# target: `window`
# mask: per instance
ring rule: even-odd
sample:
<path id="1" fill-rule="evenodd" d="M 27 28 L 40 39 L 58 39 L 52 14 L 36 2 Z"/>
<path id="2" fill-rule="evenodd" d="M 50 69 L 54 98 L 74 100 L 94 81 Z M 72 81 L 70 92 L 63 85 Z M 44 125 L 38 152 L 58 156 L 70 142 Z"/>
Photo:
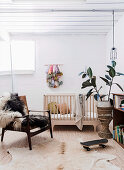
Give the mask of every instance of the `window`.
<path id="1" fill-rule="evenodd" d="M 4 42 L 0 42 L 0 73 L 8 72 L 7 73 L 11 70 L 11 63 L 9 53 L 10 51 L 9 44 Z"/>
<path id="2" fill-rule="evenodd" d="M 11 43 L 11 55 L 10 57 L 10 47 L 9 43 L 4 42 L 0 42 L 0 60 L 1 58 L 0 67 L 0 74 L 6 74 L 10 73 L 11 69 L 11 59 L 10 61 L 11 56 L 12 56 L 12 68 L 14 72 L 14 73 L 19 74 L 29 74 L 34 72 L 35 70 L 35 42 L 33 41 L 17 41 L 13 40 Z"/>

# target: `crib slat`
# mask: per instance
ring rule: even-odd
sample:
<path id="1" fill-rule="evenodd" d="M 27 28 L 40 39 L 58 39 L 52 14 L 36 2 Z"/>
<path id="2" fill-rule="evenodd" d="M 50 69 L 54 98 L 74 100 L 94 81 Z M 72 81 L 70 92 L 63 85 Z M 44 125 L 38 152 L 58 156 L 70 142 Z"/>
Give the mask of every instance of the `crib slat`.
<path id="1" fill-rule="evenodd" d="M 92 116 L 91 113 L 91 95 L 90 97 L 90 121 L 92 117 L 91 116 Z"/>
<path id="2" fill-rule="evenodd" d="M 57 121 L 58 119 L 58 96 L 56 96 L 57 98 Z"/>
<path id="3" fill-rule="evenodd" d="M 44 94 L 44 110 L 46 110 L 46 96 Z"/>
<path id="4" fill-rule="evenodd" d="M 93 100 L 93 121 L 94 119 L 94 96 L 92 96 Z"/>
<path id="5" fill-rule="evenodd" d="M 75 107 L 75 96 L 73 94 L 73 106 L 72 110 L 73 120 L 75 119 L 74 115 L 75 113 L 75 109 L 74 111 Z"/>
<path id="6" fill-rule="evenodd" d="M 85 119 L 88 120 L 88 99 L 86 102 L 86 106 L 87 110 L 85 115 Z"/>
<path id="7" fill-rule="evenodd" d="M 68 118 L 68 95 L 67 97 L 67 120 Z"/>
<path id="8" fill-rule="evenodd" d="M 72 118 L 74 121 L 74 113 L 75 103 L 75 99 L 73 94 L 73 98 L 72 96 L 73 100 L 72 107 Z"/>
<path id="9" fill-rule="evenodd" d="M 94 104 L 95 108 L 95 113 L 97 113 L 97 109 L 96 105 L 97 103 L 94 99 L 95 105 Z"/>
<path id="10" fill-rule="evenodd" d="M 60 120 L 61 118 L 61 113 L 62 115 L 61 111 L 61 107 L 62 101 L 61 96 L 59 96 L 60 98 Z"/>
<path id="11" fill-rule="evenodd" d="M 55 96 L 53 96 L 53 102 L 55 102 Z M 54 107 L 54 119 L 55 119 L 55 107 Z M 55 105 L 54 105 L 55 106 Z"/>
<path id="12" fill-rule="evenodd" d="M 72 96 L 70 96 L 70 120 L 71 120 L 72 108 Z"/>
<path id="13" fill-rule="evenodd" d="M 63 119 L 65 119 L 65 115 L 66 113 L 65 114 L 66 110 L 64 109 L 65 97 L 64 95 L 63 97 Z"/>
<path id="14" fill-rule="evenodd" d="M 52 114 L 52 111 L 51 113 L 52 109 L 52 106 L 50 104 L 50 114 Z M 51 96 L 48 96 L 50 100 L 49 104 L 50 102 L 51 104 Z"/>

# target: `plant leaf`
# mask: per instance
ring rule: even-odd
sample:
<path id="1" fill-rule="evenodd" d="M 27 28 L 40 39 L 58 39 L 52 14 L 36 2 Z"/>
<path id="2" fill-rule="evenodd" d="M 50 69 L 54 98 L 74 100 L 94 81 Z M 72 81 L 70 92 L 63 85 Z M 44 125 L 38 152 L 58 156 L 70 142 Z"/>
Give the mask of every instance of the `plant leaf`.
<path id="1" fill-rule="evenodd" d="M 94 97 L 95 100 L 98 101 L 100 96 L 98 95 L 100 94 L 95 94 Z"/>
<path id="2" fill-rule="evenodd" d="M 116 62 L 114 61 L 112 61 L 112 67 L 115 67 L 116 66 Z"/>
<path id="3" fill-rule="evenodd" d="M 105 75 L 105 76 L 108 80 L 112 80 L 111 79 L 109 75 Z"/>
<path id="4" fill-rule="evenodd" d="M 113 83 L 116 84 L 123 92 L 123 88 L 117 83 Z"/>
<path id="5" fill-rule="evenodd" d="M 82 88 L 81 86 L 82 89 L 93 85 L 90 83 L 90 79 L 88 79 L 88 80 L 82 83 Z"/>
<path id="6" fill-rule="evenodd" d="M 93 73 L 92 75 L 92 69 L 90 67 L 87 69 L 87 73 L 90 78 L 92 78 Z"/>
<path id="7" fill-rule="evenodd" d="M 85 72 L 81 72 L 78 74 L 79 76 L 83 74 Z"/>
<path id="8" fill-rule="evenodd" d="M 107 85 L 110 85 L 109 81 L 106 79 L 102 77 L 99 77 L 104 81 L 105 81 Z"/>
<path id="9" fill-rule="evenodd" d="M 95 76 L 91 79 L 91 83 L 93 87 L 96 87 L 96 77 Z"/>
<path id="10" fill-rule="evenodd" d="M 86 77 L 86 73 L 85 72 L 82 76 L 82 78 L 85 78 Z"/>
<path id="11" fill-rule="evenodd" d="M 112 66 L 108 65 L 106 66 L 110 69 L 114 68 Z"/>
<path id="12" fill-rule="evenodd" d="M 124 75 L 123 73 L 117 72 L 115 72 L 119 75 L 117 76 Z"/>
<path id="13" fill-rule="evenodd" d="M 100 99 L 104 98 L 104 97 L 108 95 L 103 95 L 99 97 L 101 98 Z"/>
<path id="14" fill-rule="evenodd" d="M 109 70 L 109 74 L 112 78 L 115 77 L 116 73 L 114 68 L 112 68 Z"/>
<path id="15" fill-rule="evenodd" d="M 87 100 L 93 92 L 92 93 L 93 88 L 91 89 L 90 89 L 86 96 L 87 96 L 86 99 Z"/>

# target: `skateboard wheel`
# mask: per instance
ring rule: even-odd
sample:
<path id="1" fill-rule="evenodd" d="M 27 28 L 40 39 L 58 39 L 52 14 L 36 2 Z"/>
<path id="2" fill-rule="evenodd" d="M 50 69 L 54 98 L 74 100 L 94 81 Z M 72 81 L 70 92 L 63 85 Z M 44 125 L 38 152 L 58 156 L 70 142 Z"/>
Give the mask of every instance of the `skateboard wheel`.
<path id="1" fill-rule="evenodd" d="M 104 148 L 107 146 L 103 145 L 101 146 Z"/>
<path id="2" fill-rule="evenodd" d="M 98 145 L 101 146 L 103 148 L 105 148 L 107 146 L 103 144 Z"/>
<path id="3" fill-rule="evenodd" d="M 90 148 L 87 148 L 87 151 L 90 151 Z"/>

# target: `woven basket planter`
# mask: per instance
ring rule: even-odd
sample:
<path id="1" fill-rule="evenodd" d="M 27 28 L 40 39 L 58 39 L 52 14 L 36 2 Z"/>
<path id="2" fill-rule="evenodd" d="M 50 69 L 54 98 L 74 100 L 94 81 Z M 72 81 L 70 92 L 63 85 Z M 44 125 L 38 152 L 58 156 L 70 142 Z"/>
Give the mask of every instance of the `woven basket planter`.
<path id="1" fill-rule="evenodd" d="M 97 107 L 98 117 L 98 118 L 101 123 L 102 128 L 101 129 L 98 133 L 99 137 L 108 139 L 112 138 L 112 134 L 109 129 L 109 125 L 112 119 L 112 113 L 113 107 Z"/>

